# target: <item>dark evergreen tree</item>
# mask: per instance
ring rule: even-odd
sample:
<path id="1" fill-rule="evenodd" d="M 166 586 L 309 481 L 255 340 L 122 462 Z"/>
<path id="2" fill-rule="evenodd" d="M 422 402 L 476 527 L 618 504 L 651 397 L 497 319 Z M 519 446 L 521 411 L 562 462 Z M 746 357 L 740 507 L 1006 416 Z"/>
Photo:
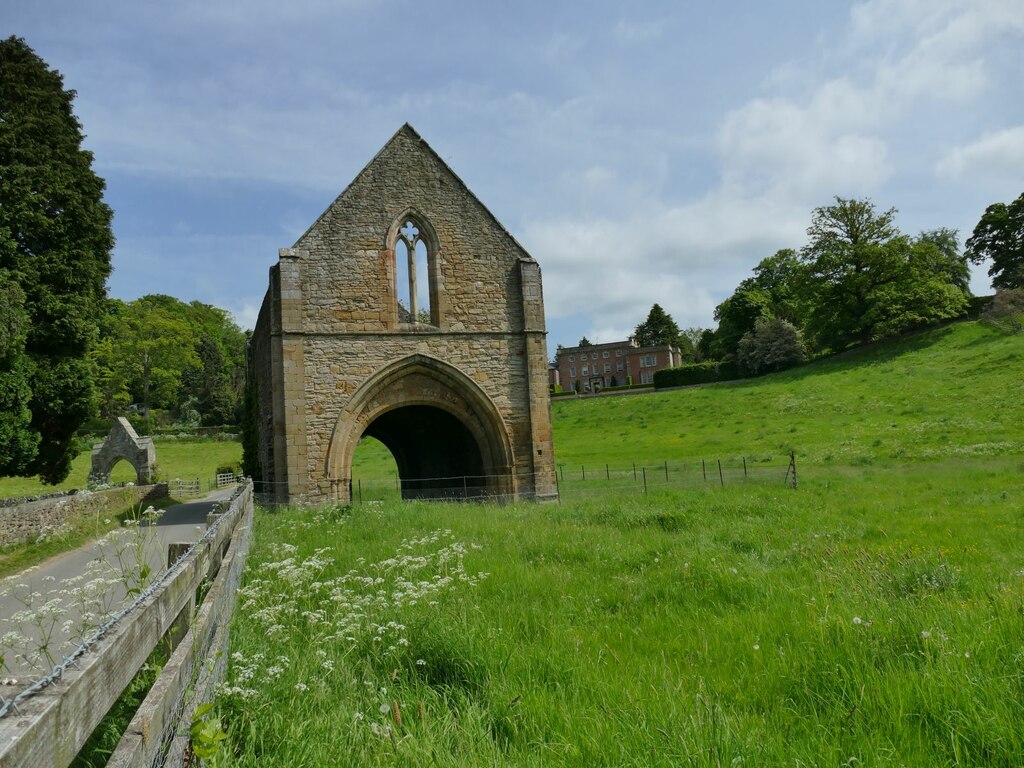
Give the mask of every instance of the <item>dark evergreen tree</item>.
<path id="1" fill-rule="evenodd" d="M 634 332 L 634 338 L 638 345 L 642 347 L 662 345 L 674 345 L 678 346 L 680 342 L 681 332 L 678 326 L 669 314 L 662 309 L 659 304 L 654 304 L 651 309 L 646 320 L 637 326 Z"/>
<path id="2" fill-rule="evenodd" d="M 749 285 L 745 287 L 741 284 L 732 295 L 716 307 L 713 318 L 719 323 L 710 345 L 710 357 L 717 359 L 731 358 L 735 354 L 741 339 L 748 333 L 752 331 L 759 320 L 769 320 L 773 317 L 771 296 L 765 291 Z"/>
<path id="3" fill-rule="evenodd" d="M 31 429 L 31 389 L 29 371 L 29 360 L 23 348 L 28 328 L 28 316 L 24 304 L 25 295 L 8 270 L 0 269 L 0 475 L 14 475 L 24 473 L 36 455 L 40 435 Z"/>
<path id="4" fill-rule="evenodd" d="M 17 342 L 0 368 L 4 375 L 14 377 L 15 390 L 5 390 L 0 432 L 0 473 L 37 474 L 46 482 L 57 483 L 67 476 L 73 456 L 73 433 L 91 413 L 94 401 L 94 367 L 88 355 L 103 308 L 113 240 L 110 209 L 103 201 L 104 182 L 92 170 L 92 154 L 82 149 L 82 130 L 72 108 L 75 92 L 64 89 L 61 74 L 49 68 L 21 38 L 11 37 L 0 43 L 0 286 L 16 282 L 25 299 L 3 310 L 7 322 L 22 312 L 27 320 L 23 341 Z M 29 434 L 25 432 L 22 396 L 31 391 Z"/>

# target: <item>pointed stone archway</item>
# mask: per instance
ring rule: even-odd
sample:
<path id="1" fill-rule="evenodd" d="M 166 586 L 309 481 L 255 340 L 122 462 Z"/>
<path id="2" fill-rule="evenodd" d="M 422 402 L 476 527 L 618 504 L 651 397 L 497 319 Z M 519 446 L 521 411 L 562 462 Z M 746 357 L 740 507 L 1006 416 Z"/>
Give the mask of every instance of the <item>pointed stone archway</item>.
<path id="1" fill-rule="evenodd" d="M 122 459 L 128 461 L 136 470 L 138 484 L 151 484 L 157 466 L 155 446 L 152 437 L 139 437 L 128 420 L 123 417 L 117 417 L 105 441 L 94 445 L 92 451 L 92 461 L 89 479 L 90 483 L 100 484 L 109 482 L 111 472 L 116 463 Z"/>
<path id="2" fill-rule="evenodd" d="M 369 378 L 351 398 L 339 416 L 329 445 L 327 472 L 335 499 L 349 501 L 352 462 L 357 444 L 364 435 L 377 438 L 390 450 L 397 463 L 403 498 L 469 498 L 502 497 L 518 493 L 512 446 L 503 420 L 492 400 L 470 379 L 454 367 L 427 355 L 414 354 L 388 365 Z"/>
<path id="3" fill-rule="evenodd" d="M 513 495 L 516 499 L 557 499 L 547 380 L 546 336 L 540 266 L 410 126 L 403 126 L 291 248 L 281 249 L 250 343 L 249 363 L 258 409 L 260 490 L 278 502 L 350 500 L 351 463 L 356 443 L 364 434 L 379 438 L 396 457 L 406 498 L 422 497 L 432 488 L 445 496 Z"/>

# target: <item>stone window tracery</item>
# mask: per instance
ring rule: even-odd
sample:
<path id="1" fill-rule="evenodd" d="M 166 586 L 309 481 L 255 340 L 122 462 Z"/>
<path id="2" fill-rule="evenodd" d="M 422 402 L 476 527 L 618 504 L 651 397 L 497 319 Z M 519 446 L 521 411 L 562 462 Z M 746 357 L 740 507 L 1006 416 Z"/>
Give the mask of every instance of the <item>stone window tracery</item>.
<path id="1" fill-rule="evenodd" d="M 429 228 L 416 216 L 407 213 L 396 222 L 397 229 L 393 228 L 393 241 L 396 310 L 398 322 L 402 324 L 439 325 L 435 276 L 435 241 Z"/>

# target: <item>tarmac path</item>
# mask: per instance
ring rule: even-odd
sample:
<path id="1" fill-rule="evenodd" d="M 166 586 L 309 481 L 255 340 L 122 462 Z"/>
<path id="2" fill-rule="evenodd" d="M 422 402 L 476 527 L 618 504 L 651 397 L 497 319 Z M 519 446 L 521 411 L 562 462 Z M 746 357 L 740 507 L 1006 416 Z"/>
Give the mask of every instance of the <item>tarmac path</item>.
<path id="1" fill-rule="evenodd" d="M 14 587 L 10 591 L 20 596 L 34 591 L 43 594 L 44 598 L 33 601 L 34 608 L 52 599 L 62 601 L 53 604 L 44 625 L 47 629 L 19 624 L 12 621 L 12 616 L 26 607 L 14 594 L 6 594 L 0 588 L 0 655 L 4 656 L 5 666 L 0 672 L 0 677 L 34 678 L 46 673 L 50 669 L 31 668 L 23 660 L 15 659 L 3 637 L 11 631 L 32 638 L 32 645 L 39 645 L 44 632 L 49 634 L 48 647 L 58 663 L 61 659 L 60 651 L 67 651 L 68 634 L 61 625 L 66 621 L 77 622 L 82 612 L 70 604 L 71 598 L 59 595 L 63 585 L 85 573 L 91 564 L 100 559 L 116 563 L 116 556 L 109 544 L 104 547 L 96 540 L 79 548 L 56 556 L 19 574 L 8 577 L 4 581 Z M 228 499 L 234 491 L 233 486 L 210 493 L 202 499 L 168 507 L 144 535 L 146 559 L 152 571 L 151 581 L 167 568 L 167 550 L 170 543 L 196 541 L 206 529 L 206 518 L 216 502 Z M 120 607 L 126 596 L 126 586 L 119 582 L 108 589 L 103 599 L 107 605 Z M 123 556 L 134 561 L 134 551 L 128 550 Z"/>

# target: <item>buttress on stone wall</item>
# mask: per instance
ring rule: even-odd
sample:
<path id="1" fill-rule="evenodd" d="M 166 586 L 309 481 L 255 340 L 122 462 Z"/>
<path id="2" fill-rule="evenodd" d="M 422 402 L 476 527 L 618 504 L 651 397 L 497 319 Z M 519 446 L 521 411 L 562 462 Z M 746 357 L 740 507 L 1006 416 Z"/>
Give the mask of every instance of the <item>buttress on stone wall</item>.
<path id="1" fill-rule="evenodd" d="M 546 337 L 540 267 L 420 136 L 406 123 L 291 249 L 282 249 L 263 302 L 250 347 L 250 361 L 257 384 L 261 466 L 266 487 L 277 501 L 350 501 L 351 462 L 357 444 L 364 433 L 381 439 L 396 458 L 405 498 L 430 495 L 430 489 L 447 488 L 454 495 L 553 499 L 556 495 L 547 376 Z M 418 292 L 421 306 L 408 306 Z M 411 250 L 421 263 L 412 267 Z"/>

